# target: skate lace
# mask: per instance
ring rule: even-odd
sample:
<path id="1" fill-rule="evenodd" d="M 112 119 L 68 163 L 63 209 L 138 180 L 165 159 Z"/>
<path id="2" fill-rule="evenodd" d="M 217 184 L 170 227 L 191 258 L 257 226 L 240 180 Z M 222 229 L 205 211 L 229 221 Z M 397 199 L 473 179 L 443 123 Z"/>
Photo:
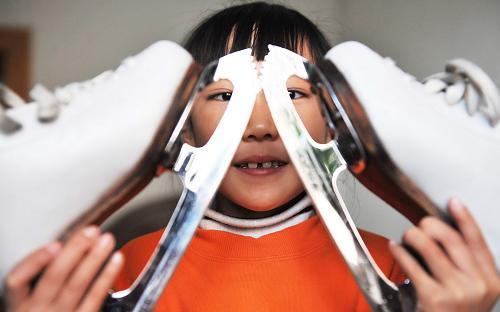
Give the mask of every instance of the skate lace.
<path id="1" fill-rule="evenodd" d="M 436 93 L 444 93 L 445 100 L 451 105 L 457 104 L 463 102 L 469 115 L 472 116 L 478 112 L 485 116 L 492 127 L 494 127 L 500 122 L 500 93 L 492 79 L 480 68 L 472 62 L 462 59 L 454 59 L 446 63 L 445 71 L 428 77 L 423 82 L 424 86 L 429 92 Z"/>
<path id="2" fill-rule="evenodd" d="M 87 91 L 99 84 L 110 79 L 115 76 L 126 67 L 130 66 L 130 64 L 134 62 L 132 58 L 126 58 L 116 70 L 112 70 L 106 71 L 91 79 L 81 82 L 71 83 L 62 87 L 58 87 L 52 92 L 40 84 L 36 84 L 30 92 L 30 97 L 36 102 L 37 108 L 37 117 L 40 122 L 53 122 L 59 115 L 61 110 L 61 106 L 67 105 L 82 93 Z M 26 104 L 24 100 L 3 84 L 0 84 L 0 131 L 8 134 L 16 131 L 23 127 L 21 124 L 6 115 L 6 111 Z"/>

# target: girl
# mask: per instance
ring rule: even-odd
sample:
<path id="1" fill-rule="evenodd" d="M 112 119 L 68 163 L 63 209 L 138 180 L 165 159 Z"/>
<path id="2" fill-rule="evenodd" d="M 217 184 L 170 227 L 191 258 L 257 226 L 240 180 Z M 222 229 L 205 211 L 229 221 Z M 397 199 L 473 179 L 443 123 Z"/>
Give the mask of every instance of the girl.
<path id="1" fill-rule="evenodd" d="M 257 97 L 252 115 L 239 147 L 213 204 L 157 305 L 157 310 L 174 311 L 293 311 L 370 310 L 343 261 L 313 210 L 273 123 L 265 98 L 261 92 Z M 361 231 L 362 237 L 380 268 L 394 281 L 401 282 L 404 277 L 400 269 L 414 282 L 422 309 L 428 311 L 489 311 L 500 294 L 500 279 L 491 255 L 475 223 L 463 205 L 456 200 L 450 200 L 450 212 L 458 224 L 461 234 L 434 218 L 427 218 L 404 234 L 403 241 L 422 254 L 433 275 L 428 274 L 404 249 L 376 235 Z M 75 236 L 63 246 L 57 242 L 33 254 L 13 270 L 7 281 L 8 303 L 12 311 L 27 311 L 31 309 L 80 310 L 97 310 L 114 280 L 115 289 L 125 289 L 137 276 L 157 244 L 162 232 L 151 233 L 129 243 L 121 250 L 125 256 L 125 269 L 118 274 L 124 262 L 121 253 L 116 253 L 99 274 L 99 269 L 113 249 L 113 237 L 109 234 L 101 234 L 97 228 L 91 226 Z M 300 54 L 313 63 L 327 52 L 330 46 L 316 26 L 299 13 L 279 5 L 271 5 L 259 2 L 231 7 L 214 14 L 199 25 L 187 39 L 185 47 L 200 64 L 204 65 L 226 54 L 250 47 L 257 62 L 266 55 L 268 43 L 280 46 Z M 193 145 L 202 146 L 212 134 L 232 92 L 230 81 L 219 81 L 206 87 L 198 96 L 184 138 Z M 298 112 L 314 139 L 322 143 L 330 139 L 321 114 L 307 83 L 297 78 L 290 78 L 287 87 Z M 35 289 L 29 292 L 29 282 L 42 268 L 46 269 Z"/>

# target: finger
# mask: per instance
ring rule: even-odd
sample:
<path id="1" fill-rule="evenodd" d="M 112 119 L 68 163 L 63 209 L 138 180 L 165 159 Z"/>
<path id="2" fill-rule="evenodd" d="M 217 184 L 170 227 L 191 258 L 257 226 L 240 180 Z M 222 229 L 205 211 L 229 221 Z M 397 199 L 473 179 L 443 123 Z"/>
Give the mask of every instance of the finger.
<path id="1" fill-rule="evenodd" d="M 60 310 L 68 311 L 73 310 L 81 300 L 91 282 L 112 251 L 115 244 L 115 240 L 111 234 L 107 233 L 102 235 L 92 249 L 83 260 L 76 270 L 65 285 L 63 289 L 56 305 Z"/>
<path id="2" fill-rule="evenodd" d="M 401 268 L 414 284 L 417 289 L 428 289 L 437 286 L 435 282 L 432 278 L 412 256 L 402 247 L 393 241 L 390 241 L 389 248 L 395 259 Z"/>
<path id="3" fill-rule="evenodd" d="M 455 198 L 452 198 L 449 203 L 449 210 L 467 244 L 472 251 L 473 255 L 479 266 L 487 270 L 487 274 L 494 274 L 496 271 L 494 258 L 488 247 L 484 237 L 477 223 L 464 204 Z"/>
<path id="4" fill-rule="evenodd" d="M 95 226 L 90 226 L 80 231 L 71 237 L 60 252 L 58 256 L 48 267 L 46 271 L 42 276 L 32 296 L 34 302 L 37 302 L 39 306 L 44 306 L 52 302 L 57 295 L 65 281 L 84 255 L 91 247 L 99 235 L 99 229 Z"/>
<path id="5" fill-rule="evenodd" d="M 6 286 L 7 298 L 9 308 L 13 310 L 18 305 L 27 297 L 30 291 L 30 283 L 54 258 L 61 249 L 61 244 L 58 242 L 54 242 L 35 251 L 22 260 L 9 274 L 6 278 L 5 285 Z"/>
<path id="6" fill-rule="evenodd" d="M 78 311 L 82 312 L 93 311 L 98 311 L 102 305 L 113 283 L 116 278 L 122 267 L 124 262 L 123 255 L 119 252 L 115 252 L 108 263 L 93 284 L 91 288 L 87 294 L 82 302 Z"/>
<path id="7" fill-rule="evenodd" d="M 459 233 L 441 220 L 433 217 L 426 217 L 420 222 L 419 227 L 428 235 L 433 239 L 441 244 L 441 245 L 445 250 L 449 257 L 458 268 L 464 272 L 467 272 L 475 275 L 479 274 L 476 263 L 465 241 Z"/>
<path id="8" fill-rule="evenodd" d="M 413 227 L 406 231 L 402 240 L 420 254 L 429 268 L 433 275 L 437 280 L 442 281 L 448 280 L 455 272 L 454 265 L 448 258 L 448 257 L 437 243 L 425 233 L 417 227 Z"/>

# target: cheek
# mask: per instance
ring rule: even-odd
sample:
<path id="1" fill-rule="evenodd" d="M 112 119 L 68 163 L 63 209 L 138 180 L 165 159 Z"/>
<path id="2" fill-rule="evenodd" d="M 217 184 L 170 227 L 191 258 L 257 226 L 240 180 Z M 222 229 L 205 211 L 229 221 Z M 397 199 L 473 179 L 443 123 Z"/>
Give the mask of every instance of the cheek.
<path id="1" fill-rule="evenodd" d="M 326 123 L 323 117 L 320 109 L 318 104 L 314 103 L 303 103 L 296 105 L 296 109 L 301 119 L 308 131 L 310 135 L 316 142 L 321 143 L 326 143 L 327 139 L 327 132 Z"/>
<path id="2" fill-rule="evenodd" d="M 193 134 L 195 141 L 196 146 L 200 147 L 206 144 L 214 132 L 225 110 L 225 105 L 217 102 L 217 105 L 212 105 L 208 103 L 202 103 L 206 105 L 195 105 L 192 112 L 191 116 L 191 120 L 193 129 Z"/>

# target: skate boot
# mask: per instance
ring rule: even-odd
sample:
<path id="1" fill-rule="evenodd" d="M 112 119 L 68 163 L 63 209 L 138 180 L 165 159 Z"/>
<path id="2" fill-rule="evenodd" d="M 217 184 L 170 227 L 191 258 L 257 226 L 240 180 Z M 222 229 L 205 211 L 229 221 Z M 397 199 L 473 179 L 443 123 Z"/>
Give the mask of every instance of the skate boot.
<path id="1" fill-rule="evenodd" d="M 2 201 L 0 209 L 0 246 L 2 255 L 0 259 L 0 281 L 15 263 L 36 248 L 55 239 L 63 239 L 81 226 L 92 223 L 99 223 L 142 189 L 154 176 L 157 169 L 162 163 L 167 143 L 175 134 L 174 129 L 185 107 L 200 72 L 199 68 L 185 50 L 173 43 L 164 41 L 154 44 L 136 56 L 128 58 L 114 71 L 106 72 L 89 81 L 71 84 L 51 92 L 40 86 L 35 87 L 31 93 L 35 101 L 25 105 L 19 103 L 23 101 L 3 86 L 0 114 L 0 197 Z"/>
<path id="2" fill-rule="evenodd" d="M 423 84 L 397 67 L 392 60 L 380 56 L 362 44 L 355 42 L 348 42 L 339 45 L 330 50 L 320 68 L 330 82 L 340 107 L 330 106 L 330 112 L 339 138 L 343 139 L 346 144 L 339 143 L 339 148 L 353 174 L 367 187 L 415 223 L 425 215 L 439 215 L 446 218 L 447 202 L 450 196 L 456 196 L 465 202 L 478 222 L 495 256 L 497 263 L 500 263 L 500 229 L 494 220 L 498 220 L 500 216 L 498 205 L 500 186 L 496 181 L 500 173 L 498 162 L 500 158 L 500 98 L 497 88 L 485 73 L 474 64 L 461 59 L 451 61 L 447 64 L 445 73 L 432 76 Z"/>

